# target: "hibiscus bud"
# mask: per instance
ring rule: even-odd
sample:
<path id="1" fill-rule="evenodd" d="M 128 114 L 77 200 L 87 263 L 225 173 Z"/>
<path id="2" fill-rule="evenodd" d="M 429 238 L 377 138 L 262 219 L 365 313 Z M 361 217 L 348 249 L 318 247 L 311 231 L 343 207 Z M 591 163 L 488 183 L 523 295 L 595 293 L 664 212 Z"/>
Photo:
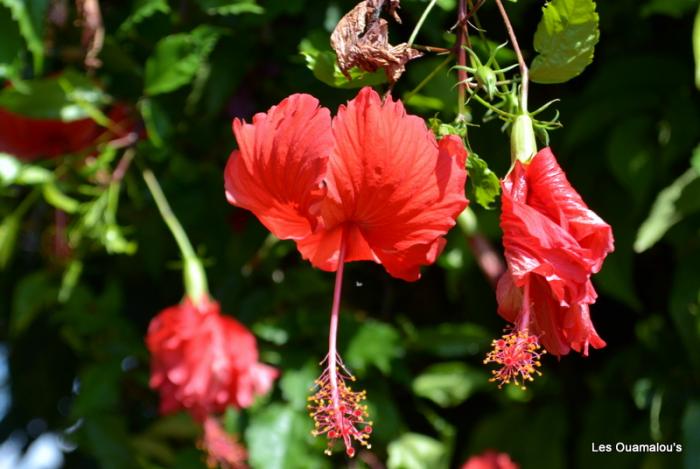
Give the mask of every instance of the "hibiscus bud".
<path id="1" fill-rule="evenodd" d="M 511 158 L 512 162 L 518 160 L 527 165 L 531 159 L 537 152 L 537 148 L 532 120 L 528 115 L 522 114 L 517 117 L 513 123 L 511 133 Z"/>
<path id="2" fill-rule="evenodd" d="M 481 65 L 476 67 L 474 75 L 478 83 L 486 92 L 489 99 L 493 99 L 497 91 L 497 80 L 496 73 L 489 67 L 485 65 Z"/>

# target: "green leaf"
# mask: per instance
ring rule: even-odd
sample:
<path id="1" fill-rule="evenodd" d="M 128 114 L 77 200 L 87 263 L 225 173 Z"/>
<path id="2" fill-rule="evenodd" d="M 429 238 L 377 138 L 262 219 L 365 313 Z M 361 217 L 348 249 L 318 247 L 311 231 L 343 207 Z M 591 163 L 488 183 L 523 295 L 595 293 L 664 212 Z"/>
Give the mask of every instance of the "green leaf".
<path id="1" fill-rule="evenodd" d="M 695 62 L 695 82 L 696 88 L 700 89 L 700 8 L 699 6 L 695 17 L 692 36 L 693 49 Z"/>
<path id="2" fill-rule="evenodd" d="M 10 155 L 4 153 L 0 153 L 0 187 L 8 186 L 13 184 L 30 185 L 42 184 L 53 180 L 53 173 L 42 167 L 24 163 L 18 159 Z"/>
<path id="3" fill-rule="evenodd" d="M 18 26 L 12 19 L 11 12 L 7 7 L 0 6 L 0 31 L 2 31 L 2 39 L 0 42 L 0 77 L 16 77 L 18 73 L 17 70 L 19 67 L 19 52 L 21 51 L 23 43 Z"/>
<path id="4" fill-rule="evenodd" d="M 478 353 L 489 344 L 491 337 L 490 333 L 485 329 L 479 325 L 468 323 L 457 324 L 451 323 L 444 323 L 434 327 L 419 329 L 415 337 L 412 338 L 412 345 L 419 350 L 427 352 L 439 357 L 448 358 L 453 358 L 468 355 L 474 355 Z"/>
<path id="5" fill-rule="evenodd" d="M 389 444 L 388 449 L 389 458 L 387 464 L 388 469 L 423 469 L 427 468 L 436 469 L 446 469 L 448 466 L 448 456 L 446 448 L 444 444 L 434 439 L 427 436 L 415 433 L 407 433 Z"/>
<path id="6" fill-rule="evenodd" d="M 91 117 L 95 107 L 99 107 L 109 102 L 108 97 L 86 77 L 72 70 L 66 70 L 60 76 L 49 78 L 24 81 L 21 88 L 6 88 L 0 91 L 0 106 L 10 111 L 26 116 L 41 119 L 58 119 L 66 122 Z"/>
<path id="7" fill-rule="evenodd" d="M 319 45 L 324 43 L 319 40 L 317 35 L 313 34 L 300 42 L 299 47 L 299 51 L 305 59 L 307 68 L 311 70 L 316 78 L 322 82 L 332 87 L 346 89 L 359 88 L 365 86 L 373 86 L 386 82 L 386 75 L 381 69 L 374 72 L 365 72 L 356 67 L 348 71 L 351 78 L 350 81 L 344 76 L 337 64 L 337 57 L 334 52 Z"/>
<path id="8" fill-rule="evenodd" d="M 145 91 L 149 96 L 173 91 L 191 82 L 195 77 L 202 64 L 208 57 L 222 33 L 223 29 L 205 25 L 200 25 L 189 33 L 181 33 L 167 36 L 158 42 L 154 52 L 147 60 L 145 72 Z"/>
<path id="9" fill-rule="evenodd" d="M 0 4 L 8 8 L 17 24 L 20 32 L 27 44 L 29 51 L 33 54 L 34 75 L 41 75 L 43 68 L 44 51 L 43 38 L 44 28 L 46 13 L 50 0 L 0 0 Z M 4 34 L 5 30 L 3 28 L 3 42 L 5 39 Z"/>
<path id="10" fill-rule="evenodd" d="M 475 153 L 470 153 L 466 163 L 469 178 L 476 202 L 483 207 L 490 210 L 494 208 L 494 203 L 500 192 L 500 184 L 498 176 L 488 168 L 488 164 Z"/>
<path id="11" fill-rule="evenodd" d="M 530 77 L 532 81 L 540 83 L 560 83 L 565 82 L 578 75 L 592 62 L 595 46 L 599 40 L 598 19 L 595 2 L 591 0 L 554 0 L 543 6 L 543 16 L 536 30 L 534 41 L 534 48 L 540 54 L 534 58 L 530 70 Z"/>
<path id="12" fill-rule="evenodd" d="M 431 366 L 413 381 L 412 388 L 415 394 L 428 399 L 443 407 L 450 407 L 460 404 L 488 382 L 488 373 L 470 367 L 462 362 L 447 362 L 436 364 Z"/>
<path id="13" fill-rule="evenodd" d="M 675 18 L 680 18 L 685 14 L 695 8 L 697 4 L 697 0 L 649 0 L 641 9 L 641 16 L 648 16 L 656 14 L 669 16 Z"/>
<path id="14" fill-rule="evenodd" d="M 639 202 L 648 200 L 648 191 L 654 179 L 654 172 L 653 163 L 656 156 L 653 135 L 655 124 L 649 116 L 634 116 L 618 121 L 610 132 L 610 136 L 606 146 L 606 161 L 614 176 L 627 191 L 629 197 Z"/>
<path id="15" fill-rule="evenodd" d="M 68 265 L 62 277 L 61 285 L 58 294 L 58 300 L 63 303 L 67 301 L 71 296 L 81 276 L 83 268 L 83 262 L 79 259 L 73 259 Z"/>
<path id="16" fill-rule="evenodd" d="M 21 225 L 21 217 L 14 213 L 5 217 L 0 224 L 0 270 L 4 270 L 7 266 L 12 256 Z"/>
<path id="17" fill-rule="evenodd" d="M 150 17 L 158 13 L 168 14 L 171 10 L 167 0 L 136 0 L 131 13 L 118 29 L 117 34 L 123 34 L 131 31 L 138 24 Z"/>
<path id="18" fill-rule="evenodd" d="M 143 98 L 139 103 L 139 109 L 144 120 L 144 122 L 150 142 L 157 148 L 162 148 L 170 135 L 172 134 L 173 128 L 169 115 L 160 105 L 155 98 Z"/>
<path id="19" fill-rule="evenodd" d="M 196 0 L 197 3 L 203 11 L 210 15 L 235 15 L 243 13 L 249 13 L 260 14 L 264 13 L 263 7 L 257 4 L 255 0 Z"/>
<path id="20" fill-rule="evenodd" d="M 646 251 L 662 238 L 671 227 L 683 219 L 687 215 L 700 211 L 700 174 L 694 168 L 690 168 L 670 185 L 659 193 L 646 220 L 640 226 L 634 244 L 634 250 L 638 253 Z"/>
<path id="21" fill-rule="evenodd" d="M 57 288 L 48 272 L 42 271 L 37 271 L 21 279 L 15 289 L 13 297 L 12 314 L 10 321 L 10 330 L 13 335 L 18 335 L 25 331 L 38 315 L 41 311 L 54 303 L 57 295 Z"/>
<path id="22" fill-rule="evenodd" d="M 324 461 L 307 452 L 307 439 L 311 438 L 310 431 L 312 427 L 311 420 L 305 413 L 296 411 L 291 407 L 275 403 L 269 406 L 251 416 L 250 424 L 245 433 L 245 438 L 249 452 L 249 462 L 254 469 L 297 469 L 316 468 L 322 466 Z"/>
<path id="23" fill-rule="evenodd" d="M 368 320 L 362 324 L 350 342 L 344 355 L 350 368 L 363 374 L 370 365 L 374 365 L 385 374 L 391 373 L 391 360 L 403 355 L 403 349 L 401 344 L 400 335 L 396 329 L 388 324 L 373 320 Z"/>
<path id="24" fill-rule="evenodd" d="M 697 462 L 700 461 L 700 401 L 694 400 L 688 402 L 683 417 L 682 425 L 683 437 L 683 445 L 684 467 L 689 469 L 697 467 Z"/>
<path id="25" fill-rule="evenodd" d="M 311 393 L 310 389 L 314 386 L 314 381 L 319 372 L 318 366 L 313 362 L 308 362 L 302 368 L 295 370 L 289 370 L 285 372 L 280 380 L 280 388 L 284 397 L 290 404 L 293 408 L 302 410 L 306 408 L 307 402 L 307 398 Z"/>

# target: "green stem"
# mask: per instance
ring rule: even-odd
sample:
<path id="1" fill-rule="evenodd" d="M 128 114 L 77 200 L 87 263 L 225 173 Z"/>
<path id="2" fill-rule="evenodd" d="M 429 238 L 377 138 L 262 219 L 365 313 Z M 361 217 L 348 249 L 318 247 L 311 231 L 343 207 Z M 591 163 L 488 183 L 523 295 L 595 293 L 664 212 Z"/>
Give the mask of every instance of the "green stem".
<path id="1" fill-rule="evenodd" d="M 416 39 L 418 33 L 422 27 L 430 12 L 435 5 L 438 0 L 431 0 L 429 4 L 427 5 L 420 18 L 413 30 L 409 38 L 407 45 L 410 47 Z"/>
<path id="2" fill-rule="evenodd" d="M 143 169 L 143 177 L 151 193 L 161 215 L 161 216 L 173 235 L 180 250 L 184 263 L 183 273 L 186 292 L 188 297 L 196 303 L 209 297 L 206 276 L 202 263 L 197 256 L 182 226 L 172 210 L 156 178 L 150 169 Z"/>
<path id="3" fill-rule="evenodd" d="M 481 104 L 488 109 L 492 111 L 506 119 L 511 119 L 515 117 L 508 113 L 503 111 L 492 105 L 479 96 L 476 92 L 471 94 L 471 98 L 475 99 Z"/>
<path id="4" fill-rule="evenodd" d="M 450 55 L 433 70 L 413 89 L 404 96 L 404 101 L 407 101 L 423 88 L 426 84 L 434 78 L 438 72 L 446 66 L 452 59 L 452 55 Z"/>

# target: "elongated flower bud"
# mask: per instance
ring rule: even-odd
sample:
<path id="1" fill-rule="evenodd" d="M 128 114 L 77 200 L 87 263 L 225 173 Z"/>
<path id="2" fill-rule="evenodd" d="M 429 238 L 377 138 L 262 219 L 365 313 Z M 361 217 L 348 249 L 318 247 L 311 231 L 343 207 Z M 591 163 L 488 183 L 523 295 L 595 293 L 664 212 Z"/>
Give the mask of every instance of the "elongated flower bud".
<path id="1" fill-rule="evenodd" d="M 512 162 L 518 160 L 525 164 L 527 164 L 537 152 L 537 148 L 532 120 L 528 115 L 522 114 L 517 117 L 513 124 L 511 132 L 511 158 Z"/>

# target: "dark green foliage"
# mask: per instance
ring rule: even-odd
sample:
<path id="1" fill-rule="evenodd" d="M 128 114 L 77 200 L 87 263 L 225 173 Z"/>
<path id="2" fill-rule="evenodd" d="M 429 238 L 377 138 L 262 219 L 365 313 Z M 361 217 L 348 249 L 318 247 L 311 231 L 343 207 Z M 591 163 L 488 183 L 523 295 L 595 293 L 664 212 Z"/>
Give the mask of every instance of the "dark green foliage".
<path id="1" fill-rule="evenodd" d="M 150 318 L 183 297 L 179 254 L 139 175 L 144 166 L 153 169 L 208 272 L 210 289 L 226 313 L 236 317 L 257 335 L 262 360 L 283 372 L 273 391 L 249 409 L 226 414 L 226 426 L 247 445 L 253 469 L 349 467 L 342 451 L 329 458 L 324 455 L 325 441 L 313 438 L 305 405 L 326 349 L 333 277 L 303 262 L 291 242 L 275 242 L 251 214 L 226 203 L 222 171 L 235 144 L 231 130 L 232 117 L 249 119 L 294 92 L 310 92 L 333 111 L 363 84 L 386 86 L 383 71 L 365 74 L 353 69 L 351 83 L 337 71 L 327 40 L 339 17 L 355 5 L 353 1 L 144 0 L 100 2 L 106 29 L 101 66 L 89 79 L 74 51 L 80 50 L 80 31 L 71 20 L 62 28 L 43 20 L 49 1 L 0 0 L 0 76 L 13 82 L 0 93 L 0 105 L 39 116 L 100 118 L 113 102 L 126 103 L 138 113 L 143 137 L 134 147 L 134 160 L 120 183 L 107 180 L 124 151 L 23 163 L 0 153 L 0 338 L 8 352 L 9 374 L 1 388 L 9 391 L 11 406 L 0 424 L 0 442 L 18 430 L 35 439 L 28 423 L 38 419 L 76 448 L 64 455 L 67 468 L 204 468 L 203 455 L 194 447 L 201 430 L 187 415 L 159 417 L 157 395 L 148 388 L 149 360 L 143 341 Z M 482 274 L 460 226 L 449 234 L 443 257 L 412 285 L 389 277 L 381 267 L 367 262 L 347 265 L 339 339 L 341 354 L 358 379 L 353 387 L 365 389 L 374 429 L 371 441 L 375 458 L 390 469 L 446 469 L 488 448 L 506 452 L 525 469 L 700 467 L 700 151 L 700 103 L 695 85 L 691 34 L 698 1 L 599 1 L 582 33 L 562 38 L 539 27 L 542 2 L 506 3 L 536 80 L 564 84 L 531 87 L 531 109 L 557 97 L 563 129 L 548 133 L 561 165 L 588 205 L 613 226 L 617 247 L 594 280 L 600 295 L 590 314 L 607 346 L 589 356 L 544 357 L 543 375 L 525 390 L 496 388 L 482 363 L 492 338 L 500 336 L 506 323 L 496 313 L 495 294 Z M 451 126 L 457 109 L 454 72 L 445 67 L 417 94 L 411 92 L 443 59 L 429 55 L 410 63 L 392 95 L 410 96 L 408 111 L 429 118 L 440 112 L 433 128 L 464 131 L 475 154 L 468 162 L 471 205 L 481 231 L 499 250 L 498 210 L 498 181 L 510 166 L 508 136 L 496 122 L 481 123 L 483 111 L 470 100 L 472 125 Z M 457 1 L 439 1 L 415 42 L 449 48 Z M 483 58 L 507 38 L 493 1 L 478 12 L 489 41 L 475 38 L 473 48 Z M 682 443 L 683 453 L 593 453 L 591 444 Z M 400 12 L 404 24 L 392 26 L 392 44 L 406 41 L 427 2 L 404 0 Z M 585 43 L 574 63 L 562 67 L 545 42 L 579 43 Z M 56 249 L 57 207 L 68 213 L 65 232 L 81 242 L 66 255 Z M 61 73 L 62 88 L 25 80 Z M 600 34 L 593 63 L 586 68 L 597 34 L 589 26 L 599 20 Z M 503 66 L 515 61 L 507 47 L 497 57 Z M 352 467 L 367 467 L 368 460 L 356 457 Z M 548 11 L 574 2 L 551 1 Z"/>

